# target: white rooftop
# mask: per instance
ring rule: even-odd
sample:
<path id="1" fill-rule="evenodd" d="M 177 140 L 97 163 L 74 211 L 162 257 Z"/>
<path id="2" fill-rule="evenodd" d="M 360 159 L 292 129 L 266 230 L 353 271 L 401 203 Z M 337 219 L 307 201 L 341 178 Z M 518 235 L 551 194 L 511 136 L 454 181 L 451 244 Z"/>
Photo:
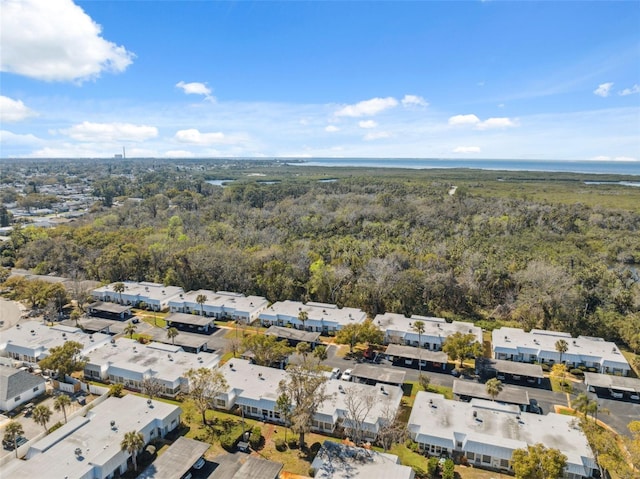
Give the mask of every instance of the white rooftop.
<path id="1" fill-rule="evenodd" d="M 334 304 L 311 302 L 304 303 L 290 300 L 276 302 L 260 314 L 260 318 L 270 319 L 276 317 L 297 319 L 300 312 L 305 310 L 308 314 L 308 319 L 312 321 L 319 321 L 323 320 L 336 323 L 343 326 L 348 324 L 363 322 L 366 318 L 366 313 L 360 309 L 347 307 L 340 308 Z"/>
<path id="2" fill-rule="evenodd" d="M 278 386 L 281 380 L 286 380 L 288 376 L 285 370 L 278 369 L 252 364 L 248 360 L 240 359 L 230 359 L 226 364 L 220 367 L 230 389 L 234 389 L 241 392 L 239 396 L 256 402 L 264 399 L 276 401 L 279 395 Z"/>
<path id="3" fill-rule="evenodd" d="M 184 292 L 181 287 L 165 285 L 159 283 L 145 282 L 140 282 L 124 281 L 125 289 L 122 293 L 123 296 L 146 298 L 159 301 L 163 301 Z M 118 297 L 119 293 L 114 292 L 113 287 L 116 283 L 111 283 L 111 284 L 97 288 L 93 291 L 96 293 L 111 293 L 114 297 Z"/>
<path id="4" fill-rule="evenodd" d="M 236 311 L 250 312 L 267 305 L 268 301 L 264 297 L 256 296 L 245 296 L 240 293 L 221 291 L 214 292 L 213 290 L 200 290 L 187 292 L 173 298 L 170 302 L 172 304 L 180 304 L 188 302 L 200 306 L 196 300 L 199 295 L 203 295 L 207 297 L 207 301 L 203 302 L 203 306 L 207 306 L 221 308 L 231 311 Z"/>
<path id="5" fill-rule="evenodd" d="M 444 318 L 429 317 L 414 315 L 409 318 L 401 314 L 386 312 L 388 313 L 376 315 L 374 322 L 382 331 L 389 330 L 417 334 L 413 328 L 416 321 L 422 321 L 424 325 L 424 331 L 421 336 L 430 336 L 434 337 L 443 336 L 447 336 L 459 332 L 465 334 L 474 334 L 482 342 L 482 330 L 472 323 L 455 321 L 448 323 Z"/>
<path id="6" fill-rule="evenodd" d="M 127 338 L 120 338 L 114 343 L 108 343 L 88 354 L 89 358 L 88 364 L 103 365 L 107 364 L 125 370 L 135 371 L 141 374 L 148 374 L 165 380 L 174 381 L 183 376 L 185 372 L 192 368 L 197 369 L 201 367 L 213 368 L 217 365 L 220 359 L 219 355 L 203 352 L 196 354 L 184 352 L 181 347 L 167 344 L 153 342 L 143 345 L 134 340 Z"/>

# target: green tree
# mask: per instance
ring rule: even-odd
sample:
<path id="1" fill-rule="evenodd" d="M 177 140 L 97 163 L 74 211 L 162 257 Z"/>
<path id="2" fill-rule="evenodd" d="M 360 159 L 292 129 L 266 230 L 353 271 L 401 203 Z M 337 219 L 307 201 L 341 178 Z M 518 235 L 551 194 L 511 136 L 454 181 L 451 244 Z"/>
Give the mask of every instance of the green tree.
<path id="1" fill-rule="evenodd" d="M 16 458 L 18 458 L 17 441 L 20 436 L 24 434 L 24 431 L 22 426 L 19 422 L 11 420 L 6 426 L 4 436 L 4 440 L 8 442 L 13 442 Z"/>
<path id="2" fill-rule="evenodd" d="M 59 376 L 69 375 L 73 372 L 82 370 L 86 362 L 80 355 L 83 349 L 83 345 L 75 341 L 66 341 L 63 345 L 52 347 L 49 351 L 49 356 L 39 362 L 40 368 L 44 370 L 56 371 Z"/>
<path id="3" fill-rule="evenodd" d="M 518 449 L 513 452 L 512 459 L 513 469 L 517 479 L 558 479 L 562 477 L 564 469 L 567 463 L 567 457 L 558 450 L 551 448 L 547 448 L 542 444 L 539 443 L 534 445 L 530 445 L 525 449 Z"/>
<path id="4" fill-rule="evenodd" d="M 293 409 L 293 405 L 290 397 L 286 389 L 286 383 L 282 381 L 279 385 L 279 391 L 281 391 L 278 397 L 274 408 L 276 412 L 280 413 L 280 417 L 284 423 L 285 427 L 285 443 L 287 439 L 287 430 L 291 425 L 291 417 Z"/>
<path id="5" fill-rule="evenodd" d="M 567 352 L 569 346 L 566 340 L 562 339 L 560 339 L 555 342 L 555 348 L 557 352 L 559 352 L 560 356 L 559 363 L 562 363 L 563 355 L 563 354 Z"/>
<path id="6" fill-rule="evenodd" d="M 178 329 L 174 327 L 171 327 L 167 329 L 167 338 L 171 340 L 173 346 L 174 343 L 175 345 L 175 339 L 179 334 L 179 333 Z"/>
<path id="7" fill-rule="evenodd" d="M 481 356 L 483 353 L 483 347 L 476 339 L 475 335 L 471 333 L 464 334 L 460 332 L 456 332 L 446 338 L 443 344 L 442 349 L 449 357 L 453 361 L 459 360 L 461 369 L 465 359 Z"/>
<path id="8" fill-rule="evenodd" d="M 491 378 L 486 382 L 485 387 L 487 393 L 491 397 L 494 402 L 496 398 L 502 391 L 503 389 L 503 383 L 499 379 L 495 378 Z"/>
<path id="9" fill-rule="evenodd" d="M 133 323 L 129 322 L 125 327 L 123 331 L 124 333 L 129 335 L 131 340 L 137 329 L 137 325 Z"/>
<path id="10" fill-rule="evenodd" d="M 251 334 L 244 337 L 242 341 L 242 348 L 245 352 L 250 351 L 253 355 L 253 359 L 256 364 L 264 366 L 270 366 L 275 363 L 280 363 L 293 353 L 294 349 L 288 346 L 287 340 L 278 340 L 276 336 L 260 334 Z"/>
<path id="11" fill-rule="evenodd" d="M 52 412 L 46 405 L 40 404 L 34 408 L 32 415 L 33 419 L 36 423 L 44 427 L 45 432 L 47 432 L 47 424 L 51 417 Z"/>
<path id="12" fill-rule="evenodd" d="M 122 294 L 125 290 L 125 284 L 122 282 L 116 282 L 113 286 L 114 293 L 115 292 L 119 294 L 119 301 L 121 305 L 122 303 Z"/>
<path id="13" fill-rule="evenodd" d="M 313 356 L 317 359 L 319 363 L 327 359 L 328 356 L 327 351 L 327 347 L 323 345 L 318 345 L 314 348 L 313 352 Z"/>
<path id="14" fill-rule="evenodd" d="M 431 379 L 427 374 L 425 374 L 421 373 L 420 375 L 419 373 L 418 381 L 421 387 L 424 391 L 428 391 Z"/>
<path id="15" fill-rule="evenodd" d="M 302 329 L 305 330 L 306 330 L 306 322 L 309 318 L 308 312 L 304 310 L 300 310 L 298 315 L 298 319 L 302 324 Z"/>
<path id="16" fill-rule="evenodd" d="M 145 442 L 144 437 L 142 433 L 134 430 L 125 433 L 124 437 L 120 445 L 122 451 L 126 451 L 131 455 L 134 471 L 137 471 L 137 456 L 144 446 Z"/>
<path id="17" fill-rule="evenodd" d="M 204 304 L 208 299 L 206 295 L 204 294 L 198 294 L 196 298 L 196 302 L 200 305 L 200 313 L 204 318 L 204 312 L 203 307 L 204 309 Z"/>
<path id="18" fill-rule="evenodd" d="M 71 405 L 71 400 L 68 395 L 64 394 L 59 394 L 53 402 L 54 410 L 63 412 L 64 420 L 67 424 L 67 419 L 66 408 Z"/>
<path id="19" fill-rule="evenodd" d="M 310 351 L 311 347 L 310 347 L 309 343 L 302 341 L 296 345 L 296 353 L 303 356 L 306 360 L 306 357 Z"/>
<path id="20" fill-rule="evenodd" d="M 425 325 L 424 321 L 418 320 L 413 322 L 411 328 L 413 331 L 418 333 L 418 354 L 419 376 L 422 371 L 422 363 L 421 354 L 422 346 L 421 337 L 425 330 Z"/>
<path id="21" fill-rule="evenodd" d="M 338 344 L 348 344 L 350 347 L 350 351 L 352 354 L 354 346 L 359 343 L 378 344 L 382 344 L 384 338 L 384 334 L 370 319 L 358 324 L 354 323 L 348 324 L 337 332 L 335 338 L 335 342 Z"/>
<path id="22" fill-rule="evenodd" d="M 188 381 L 188 391 L 187 396 L 191 399 L 202 416 L 203 425 L 207 425 L 206 416 L 206 410 L 214 406 L 216 397 L 225 392 L 228 388 L 228 384 L 221 371 L 202 367 L 198 369 L 191 369 L 185 373 L 185 377 Z"/>

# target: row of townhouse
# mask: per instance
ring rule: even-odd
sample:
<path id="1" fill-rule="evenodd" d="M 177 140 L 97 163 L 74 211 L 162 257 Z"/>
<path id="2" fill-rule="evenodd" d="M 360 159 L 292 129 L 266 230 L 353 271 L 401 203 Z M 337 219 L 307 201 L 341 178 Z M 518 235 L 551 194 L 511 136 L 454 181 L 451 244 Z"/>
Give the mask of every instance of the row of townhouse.
<path id="1" fill-rule="evenodd" d="M 585 435 L 572 417 L 553 413 L 541 415 L 521 411 L 517 405 L 508 405 L 492 401 L 477 399 L 466 402 L 448 400 L 439 394 L 420 391 L 416 397 L 408 423 L 409 436 L 418 444 L 421 450 L 431 455 L 464 457 L 468 463 L 474 466 L 513 472 L 512 456 L 515 450 L 539 443 L 559 450 L 568 458 L 563 477 L 567 479 L 578 479 L 594 477 L 597 467 L 594 457 Z"/>
<path id="2" fill-rule="evenodd" d="M 630 375 L 631 367 L 616 344 L 596 337 L 579 336 L 575 339 L 568 333 L 540 330 L 534 329 L 528 332 L 518 328 L 503 327 L 492 331 L 492 351 L 494 359 L 528 363 L 553 364 L 561 361 L 570 368 L 582 367 L 595 369 L 598 373 L 626 376 Z M 559 340 L 566 342 L 566 351 L 561 353 L 556 346 Z"/>
<path id="3" fill-rule="evenodd" d="M 383 384 L 369 385 L 332 379 L 328 379 L 325 385 L 325 391 L 331 398 L 322 403 L 313 418 L 312 429 L 320 433 L 333 434 L 341 427 L 348 432 L 350 428 L 361 427 L 362 437 L 371 441 L 375 440 L 380 429 L 386 421 L 395 418 L 402 399 L 402 388 Z M 228 410 L 240 408 L 244 416 L 283 424 L 281 416 L 277 409 L 276 405 L 279 394 L 278 390 L 280 382 L 288 380 L 288 373 L 282 370 L 256 365 L 242 359 L 234 359 L 219 368 L 228 384 L 228 390 L 216 398 L 216 407 Z M 372 398 L 372 407 L 358 426 L 351 422 L 347 404 L 347 397 L 364 398 L 368 396 Z"/>

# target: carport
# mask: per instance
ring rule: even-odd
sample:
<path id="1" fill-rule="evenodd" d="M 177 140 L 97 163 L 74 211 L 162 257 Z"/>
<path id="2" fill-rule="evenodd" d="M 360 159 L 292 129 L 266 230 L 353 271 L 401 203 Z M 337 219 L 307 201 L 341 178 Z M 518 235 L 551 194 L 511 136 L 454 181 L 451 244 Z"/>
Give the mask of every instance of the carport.
<path id="1" fill-rule="evenodd" d="M 609 395 L 616 399 L 621 399 L 625 397 L 636 401 L 640 400 L 640 379 L 604 374 L 585 372 L 584 382 L 588 389 L 592 391 L 596 389 L 607 390 Z"/>
<path id="2" fill-rule="evenodd" d="M 139 477 L 139 479 L 180 479 L 205 453 L 209 449 L 210 444 L 195 440 L 183 437 L 179 437 L 167 450 L 145 469 Z"/>
<path id="3" fill-rule="evenodd" d="M 97 301 L 88 306 L 88 311 L 91 316 L 96 316 L 101 318 L 121 321 L 127 319 L 132 315 L 131 310 L 131 306 L 121 305 L 113 303 Z"/>
<path id="4" fill-rule="evenodd" d="M 216 328 L 213 325 L 213 318 L 206 317 L 201 315 L 181 313 L 170 313 L 165 319 L 166 323 L 171 327 L 175 327 L 182 331 L 204 334 L 209 334 Z"/>
<path id="5" fill-rule="evenodd" d="M 264 334 L 270 336 L 276 336 L 279 340 L 283 339 L 287 340 L 288 344 L 293 347 L 296 347 L 299 342 L 308 342 L 313 350 L 318 343 L 320 338 L 320 332 L 312 332 L 300 330 L 293 328 L 282 327 L 271 325 Z"/>
<path id="6" fill-rule="evenodd" d="M 448 355 L 440 351 L 435 351 L 409 346 L 390 344 L 387 348 L 385 352 L 388 358 L 392 361 L 394 365 L 403 366 L 413 365 L 413 362 L 420 360 L 433 369 L 438 369 L 445 370 L 448 359 Z"/>
<path id="7" fill-rule="evenodd" d="M 476 373 L 484 377 L 491 376 L 497 376 L 501 381 L 508 380 L 520 381 L 524 379 L 529 383 L 535 383 L 540 385 L 544 376 L 542 368 L 539 364 L 534 364 L 488 358 L 476 358 Z"/>
<path id="8" fill-rule="evenodd" d="M 462 400 L 467 400 L 473 398 L 493 400 L 493 398 L 487 393 L 485 384 L 470 381 L 454 380 L 453 385 L 453 394 Z M 502 403 L 518 405 L 522 409 L 530 404 L 529 396 L 527 390 L 512 386 L 504 386 L 501 392 L 496 396 L 495 400 Z"/>
<path id="9" fill-rule="evenodd" d="M 352 370 L 351 376 L 359 382 L 361 382 L 372 385 L 379 383 L 387 384 L 402 387 L 406 374 L 404 371 L 400 371 L 396 369 L 388 368 L 367 364 L 356 364 Z"/>

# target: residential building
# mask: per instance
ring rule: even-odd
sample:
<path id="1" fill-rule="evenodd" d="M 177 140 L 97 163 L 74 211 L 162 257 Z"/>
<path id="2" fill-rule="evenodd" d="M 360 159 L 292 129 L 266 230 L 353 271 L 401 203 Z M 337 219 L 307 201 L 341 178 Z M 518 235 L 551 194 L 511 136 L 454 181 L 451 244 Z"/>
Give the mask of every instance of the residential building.
<path id="1" fill-rule="evenodd" d="M 409 436 L 418 444 L 420 449 L 431 455 L 464 456 L 469 463 L 475 466 L 512 472 L 512 455 L 515 450 L 542 442 L 546 447 L 558 449 L 567 456 L 565 479 L 590 478 L 598 467 L 585 435 L 571 416 L 552 413 L 541 415 L 521 411 L 518 406 L 477 399 L 466 402 L 448 400 L 439 394 L 420 391 L 416 397 L 408 423 Z"/>
<path id="2" fill-rule="evenodd" d="M 123 384 L 126 388 L 138 391 L 142 390 L 144 381 L 154 378 L 162 385 L 161 395 L 167 397 L 174 397 L 183 390 L 188 388 L 188 382 L 184 375 L 189 369 L 214 368 L 218 365 L 220 358 L 217 354 L 202 352 L 195 354 L 184 352 L 181 347 L 168 344 L 154 342 L 144 345 L 125 337 L 104 345 L 88 354 L 88 359 L 84 369 L 84 377 L 88 379 L 119 384 Z"/>
<path id="3" fill-rule="evenodd" d="M 137 307 L 145 306 L 148 309 L 155 311 L 163 311 L 169 309 L 169 301 L 180 294 L 184 294 L 184 290 L 180 287 L 172 286 L 166 286 L 162 284 L 147 282 L 138 282 L 126 281 L 121 283 L 124 285 L 124 291 L 120 292 L 114 291 L 114 283 L 94 289 L 91 294 L 97 301 L 110 302 Z"/>
<path id="4" fill-rule="evenodd" d="M 126 433 L 133 431 L 143 434 L 144 444 L 162 437 L 179 426 L 181 410 L 178 406 L 127 394 L 121 398 L 110 397 L 87 412 L 86 417 L 79 416 L 72 419 L 55 431 L 31 445 L 26 456 L 27 461 L 13 461 L 3 467 L 3 477 L 17 477 L 83 479 L 111 479 L 125 474 L 131 454 L 120 447 Z"/>
<path id="5" fill-rule="evenodd" d="M 414 470 L 410 467 L 401 465 L 398 456 L 359 447 L 354 447 L 325 440 L 322 446 L 316 455 L 311 465 L 312 474 L 315 479 L 350 479 L 357 477 L 372 479 L 412 479 L 416 476 Z"/>
<path id="6" fill-rule="evenodd" d="M 390 418 L 395 418 L 402 398 L 402 391 L 401 387 L 382 384 L 371 385 L 346 382 L 335 379 L 328 379 L 325 384 L 325 392 L 331 397 L 319 407 L 313 419 L 313 430 L 324 433 L 333 434 L 340 425 L 347 430 L 353 426 L 350 421 L 346 400 L 348 396 L 373 397 L 373 404 L 369 412 L 362 421 L 361 429 L 363 438 L 374 441 L 381 426 Z M 255 365 L 243 359 L 233 359 L 220 368 L 228 384 L 228 391 L 216 398 L 216 406 L 229 410 L 239 406 L 245 416 L 275 422 L 282 422 L 280 415 L 276 409 L 276 403 L 279 395 L 278 388 L 280 381 L 288 381 L 288 373 L 284 370 Z"/>
<path id="7" fill-rule="evenodd" d="M 345 307 L 340 309 L 337 305 L 313 302 L 304 303 L 287 300 L 285 301 L 277 302 L 261 312 L 258 317 L 263 326 L 286 326 L 318 332 L 325 335 L 333 334 L 348 324 L 358 324 L 364 322 L 366 318 L 366 313 L 360 309 Z M 307 313 L 307 318 L 303 323 L 299 318 L 302 312 Z"/>
<path id="8" fill-rule="evenodd" d="M 0 411 L 8 412 L 38 396 L 44 394 L 46 390 L 46 382 L 42 377 L 30 373 L 26 371 L 5 366 L 0 366 Z"/>
<path id="9" fill-rule="evenodd" d="M 0 337 L 0 356 L 8 357 L 22 362 L 30 366 L 36 366 L 36 363 L 49 355 L 49 350 L 54 347 L 63 345 L 67 340 L 81 343 L 83 348 L 80 354 L 84 356 L 88 354 L 93 350 L 107 343 L 112 339 L 110 335 L 100 333 L 86 334 L 79 328 L 57 324 L 50 327 L 38 321 L 26 321 L 17 324 L 13 327 L 4 331 Z"/>
<path id="10" fill-rule="evenodd" d="M 434 351 L 441 351 L 443 344 L 447 337 L 457 332 L 465 334 L 473 334 L 477 341 L 482 345 L 482 329 L 469 322 L 454 321 L 450 323 L 442 318 L 418 316 L 414 315 L 409 318 L 401 314 L 393 313 L 378 314 L 374 319 L 374 323 L 385 333 L 385 343 L 418 347 L 420 341 L 420 347 L 425 350 Z M 415 325 L 417 321 L 421 321 L 424 331 L 419 334 Z"/>
<path id="11" fill-rule="evenodd" d="M 493 358 L 498 359 L 529 363 L 533 362 L 552 364 L 560 362 L 561 354 L 556 347 L 556 343 L 560 340 L 565 340 L 568 349 L 562 353 L 562 360 L 570 369 L 579 367 L 592 368 L 597 372 L 624 376 L 628 376 L 631 369 L 629 364 L 615 343 L 606 341 L 601 338 L 582 336 L 573 339 L 569 333 L 539 330 L 534 329 L 528 332 L 518 328 L 503 327 L 492 331 L 492 342 Z"/>
<path id="12" fill-rule="evenodd" d="M 209 290 L 199 290 L 180 294 L 176 297 L 172 298 L 168 303 L 170 312 L 175 313 L 194 313 L 217 319 L 229 319 L 247 324 L 252 322 L 257 319 L 260 312 L 268 307 L 268 302 L 264 297 L 254 296 L 244 296 L 243 294 L 223 291 L 214 292 Z M 198 296 L 203 296 L 207 299 L 201 304 L 197 302 Z"/>

